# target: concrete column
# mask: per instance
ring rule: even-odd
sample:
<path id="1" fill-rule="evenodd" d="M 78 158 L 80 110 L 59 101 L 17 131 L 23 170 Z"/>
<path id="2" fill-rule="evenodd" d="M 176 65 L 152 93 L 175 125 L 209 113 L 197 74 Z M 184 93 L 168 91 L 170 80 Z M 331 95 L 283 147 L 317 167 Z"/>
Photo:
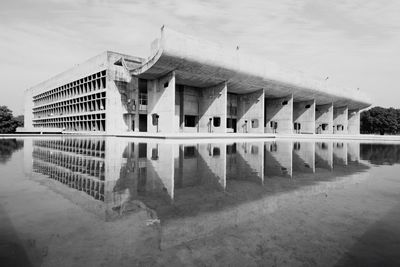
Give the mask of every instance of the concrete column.
<path id="1" fill-rule="evenodd" d="M 343 106 L 345 107 L 335 107 L 333 110 L 333 133 L 336 134 L 347 134 L 348 130 L 348 110 L 347 106 Z"/>
<path id="2" fill-rule="evenodd" d="M 173 146 L 173 144 L 153 143 L 147 143 L 147 159 L 146 164 L 147 170 L 146 175 L 148 183 L 149 190 L 156 192 L 161 194 L 165 189 L 172 201 L 174 198 L 174 173 L 175 169 L 174 162 L 175 156 Z"/>
<path id="3" fill-rule="evenodd" d="M 349 110 L 348 113 L 348 134 L 360 134 L 360 111 L 358 110 Z"/>
<path id="4" fill-rule="evenodd" d="M 199 132 L 209 132 L 224 133 L 226 132 L 227 108 L 227 83 L 223 83 L 216 86 L 211 87 L 202 89 L 202 95 L 199 99 Z M 216 121 L 219 120 L 219 123 Z"/>
<path id="5" fill-rule="evenodd" d="M 332 134 L 333 132 L 333 104 L 325 104 L 323 105 L 316 105 L 315 117 L 316 122 L 315 123 L 315 129 L 316 133 L 325 134 Z M 324 125 L 326 125 L 325 127 L 324 129 Z"/>
<path id="6" fill-rule="evenodd" d="M 152 114 L 158 114 L 158 132 L 167 133 L 177 133 L 178 131 L 174 122 L 175 112 L 175 74 L 176 73 L 172 72 L 161 78 L 154 80 L 148 80 L 148 103 L 147 110 L 148 108 L 147 121 L 147 132 L 153 133 L 157 132 L 157 125 L 153 124 Z"/>
<path id="7" fill-rule="evenodd" d="M 237 132 L 242 133 L 264 133 L 264 126 L 263 128 L 264 120 L 264 114 L 265 104 L 264 89 L 261 89 L 254 92 L 246 94 L 240 95 L 238 99 L 238 113 Z"/>
<path id="8" fill-rule="evenodd" d="M 334 166 L 337 165 L 347 165 L 348 163 L 347 148 L 347 144 L 343 142 L 337 142 L 333 143 L 333 162 Z"/>
<path id="9" fill-rule="evenodd" d="M 315 171 L 315 144 L 314 140 L 309 142 L 305 141 L 303 142 L 294 142 L 293 145 L 293 172 L 308 173 L 314 173 Z"/>
<path id="10" fill-rule="evenodd" d="M 264 148 L 264 175 L 268 177 L 280 176 L 285 177 L 292 177 L 293 169 L 293 152 L 292 154 L 293 146 L 292 141 L 286 141 L 278 142 L 274 141 L 272 142 L 266 142 Z"/>
<path id="11" fill-rule="evenodd" d="M 286 97 L 274 99 L 266 99 L 265 106 L 265 115 L 266 119 L 265 132 L 268 133 L 274 133 L 273 126 L 273 122 L 277 123 L 276 133 L 293 133 L 293 96 L 291 95 Z"/>
<path id="12" fill-rule="evenodd" d="M 311 134 L 315 133 L 315 100 L 307 100 L 309 101 L 294 102 L 293 105 L 293 121 L 294 123 L 298 123 L 300 125 L 300 129 L 298 133 L 302 133 Z"/>
<path id="13" fill-rule="evenodd" d="M 315 146 L 315 167 L 318 168 L 331 170 L 333 167 L 333 146 L 332 142 L 317 142 Z"/>

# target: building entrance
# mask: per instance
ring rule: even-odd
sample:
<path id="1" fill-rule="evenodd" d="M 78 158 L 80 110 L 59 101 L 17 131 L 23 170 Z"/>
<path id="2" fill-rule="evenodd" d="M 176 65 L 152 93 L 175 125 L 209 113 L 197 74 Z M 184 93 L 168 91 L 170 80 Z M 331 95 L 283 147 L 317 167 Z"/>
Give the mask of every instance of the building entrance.
<path id="1" fill-rule="evenodd" d="M 145 114 L 139 114 L 139 131 L 142 132 L 146 132 L 147 130 L 147 115 Z"/>

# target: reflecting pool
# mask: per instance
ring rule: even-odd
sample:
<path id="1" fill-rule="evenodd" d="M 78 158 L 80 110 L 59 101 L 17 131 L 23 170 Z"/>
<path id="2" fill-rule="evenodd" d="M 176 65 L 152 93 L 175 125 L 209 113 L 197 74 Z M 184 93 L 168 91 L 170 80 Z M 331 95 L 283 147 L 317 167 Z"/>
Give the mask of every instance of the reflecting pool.
<path id="1" fill-rule="evenodd" d="M 188 265 L 271 266 L 400 266 L 400 182 L 400 144 L 315 140 L 211 140 L 195 141 L 86 137 L 40 137 L 16 139 L 0 139 L 0 261 L 11 266 L 145 266 L 153 265 L 170 266 Z"/>

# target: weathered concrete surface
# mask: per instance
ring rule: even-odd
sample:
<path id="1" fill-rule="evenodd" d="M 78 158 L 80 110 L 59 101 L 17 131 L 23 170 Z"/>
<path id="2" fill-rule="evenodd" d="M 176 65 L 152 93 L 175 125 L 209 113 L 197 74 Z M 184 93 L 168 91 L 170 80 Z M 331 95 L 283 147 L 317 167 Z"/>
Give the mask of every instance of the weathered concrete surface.
<path id="1" fill-rule="evenodd" d="M 348 110 L 348 134 L 359 134 L 360 132 L 360 111 L 358 110 Z"/>
<path id="2" fill-rule="evenodd" d="M 161 30 L 161 38 L 153 43 L 152 55 L 139 67 L 130 69 L 131 73 L 147 79 L 155 79 L 173 70 L 176 71 L 177 82 L 184 84 L 201 87 L 213 86 L 224 81 L 228 82 L 228 91 L 239 93 L 252 92 L 263 87 L 267 98 L 273 98 L 282 97 L 293 94 L 294 98 L 299 101 L 315 99 L 317 105 L 332 103 L 336 106 L 348 105 L 352 109 L 357 109 L 368 107 L 372 101 L 358 90 L 331 86 L 323 79 L 314 79 L 305 77 L 300 73 L 282 69 L 262 59 L 254 59 L 243 54 L 234 46 L 230 49 L 190 36 L 176 32 L 163 26 Z"/>
<path id="3" fill-rule="evenodd" d="M 343 107 L 334 107 L 333 114 L 333 133 L 336 134 L 347 134 L 348 130 L 348 110 L 347 106 Z"/>
<path id="4" fill-rule="evenodd" d="M 293 172 L 312 173 L 316 172 L 315 171 L 315 142 L 313 141 L 304 141 L 300 142 L 294 142 L 293 145 Z"/>
<path id="5" fill-rule="evenodd" d="M 300 129 L 298 133 L 302 133 L 311 134 L 315 133 L 315 100 L 307 100 L 309 101 L 294 102 L 293 105 L 293 122 L 295 123 L 299 123 L 300 125 Z"/>
<path id="6" fill-rule="evenodd" d="M 265 176 L 271 177 L 275 176 L 292 177 L 293 172 L 292 163 L 293 163 L 292 159 L 293 155 L 292 151 L 293 149 L 293 145 L 292 141 L 288 141 L 284 142 L 265 142 L 264 159 L 264 172 Z"/>
<path id="7" fill-rule="evenodd" d="M 266 119 L 265 132 L 268 133 L 274 133 L 273 125 L 272 127 L 273 122 L 277 122 L 277 128 L 275 133 L 293 133 L 293 96 L 286 96 L 286 97 L 275 99 L 265 99 L 265 111 L 266 109 L 265 115 Z"/>
<path id="8" fill-rule="evenodd" d="M 333 132 L 333 106 L 332 104 L 328 104 L 326 105 L 316 105 L 316 112 L 315 116 L 316 120 L 315 125 L 316 129 L 316 133 L 327 134 L 332 134 Z M 327 124 L 327 126 L 324 131 L 322 126 L 323 124 Z"/>
<path id="9" fill-rule="evenodd" d="M 331 142 L 317 142 L 315 146 L 315 164 L 316 168 L 326 169 L 331 170 L 333 167 L 333 143 Z"/>
<path id="10" fill-rule="evenodd" d="M 238 107 L 238 117 L 237 132 L 242 133 L 264 133 L 264 106 L 265 100 L 264 95 L 264 91 L 265 90 L 261 89 L 256 92 L 245 94 L 239 96 Z"/>
<path id="11" fill-rule="evenodd" d="M 201 90 L 201 94 L 202 96 L 199 100 L 199 132 L 207 132 L 226 133 L 227 107 L 227 87 L 226 83 L 222 83 L 222 84 L 215 86 L 207 88 Z M 220 124 L 217 128 L 214 124 L 215 117 L 220 119 Z"/>
<path id="12" fill-rule="evenodd" d="M 175 110 L 175 73 L 171 72 L 165 76 L 155 80 L 148 81 L 148 103 L 147 126 L 147 132 L 153 133 L 157 131 L 157 125 L 154 125 L 152 117 L 153 114 L 159 114 L 158 125 L 158 132 L 164 132 L 166 133 L 177 132 L 176 125 L 174 122 Z"/>

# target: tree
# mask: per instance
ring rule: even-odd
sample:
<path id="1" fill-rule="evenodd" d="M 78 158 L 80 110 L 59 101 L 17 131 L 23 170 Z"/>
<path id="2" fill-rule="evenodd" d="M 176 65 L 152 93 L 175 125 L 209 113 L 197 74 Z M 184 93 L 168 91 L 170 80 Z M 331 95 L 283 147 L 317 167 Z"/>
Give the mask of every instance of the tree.
<path id="1" fill-rule="evenodd" d="M 380 134 L 382 135 L 386 133 L 389 134 L 396 134 L 400 132 L 400 109 L 388 108 L 388 109 L 380 107 L 374 107 L 369 110 L 361 112 L 360 122 L 361 124 L 360 129 L 361 133 L 365 133 Z"/>
<path id="2" fill-rule="evenodd" d="M 6 106 L 0 106 L 0 133 L 11 133 L 15 132 L 16 128 L 19 126 L 19 122 L 14 118 L 11 110 Z"/>

